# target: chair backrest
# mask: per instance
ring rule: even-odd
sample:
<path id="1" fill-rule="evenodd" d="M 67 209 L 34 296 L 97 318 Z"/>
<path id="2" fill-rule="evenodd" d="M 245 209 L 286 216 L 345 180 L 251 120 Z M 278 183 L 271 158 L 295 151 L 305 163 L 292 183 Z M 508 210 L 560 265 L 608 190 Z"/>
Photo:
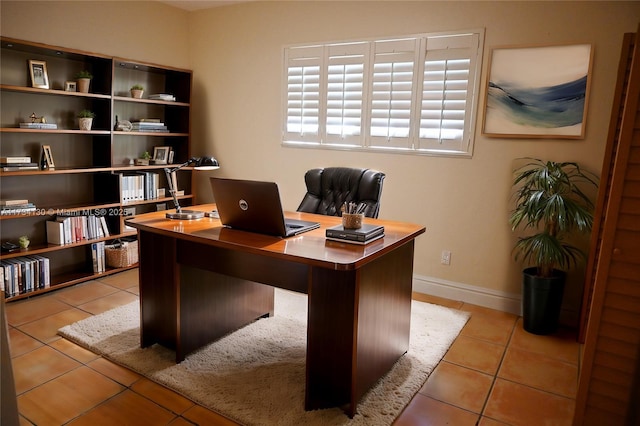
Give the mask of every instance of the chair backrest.
<path id="1" fill-rule="evenodd" d="M 366 217 L 378 218 L 383 182 L 385 174 L 379 171 L 367 169 L 340 167 L 310 169 L 305 174 L 305 181 L 307 192 L 297 210 L 303 212 L 315 213 L 324 215 L 341 216 L 341 209 L 344 203 L 365 203 L 366 207 L 364 211 Z"/>

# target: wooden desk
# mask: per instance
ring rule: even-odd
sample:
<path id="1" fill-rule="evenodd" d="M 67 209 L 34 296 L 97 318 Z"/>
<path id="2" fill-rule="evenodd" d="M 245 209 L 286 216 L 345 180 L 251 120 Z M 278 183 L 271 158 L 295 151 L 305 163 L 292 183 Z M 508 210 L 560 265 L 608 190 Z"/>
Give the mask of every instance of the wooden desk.
<path id="1" fill-rule="evenodd" d="M 365 218 L 366 222 L 383 224 L 386 237 L 363 246 L 325 240 L 325 228 L 341 223 L 339 218 L 305 213 L 286 213 L 287 217 L 320 222 L 321 228 L 286 239 L 224 228 L 218 219 L 207 218 L 191 221 L 165 220 L 165 212 L 154 212 L 126 220 L 128 224 L 138 229 L 140 257 L 141 346 L 145 347 L 158 343 L 176 351 L 176 362 L 182 361 L 186 355 L 210 342 L 263 316 L 273 315 L 273 286 L 308 294 L 308 314 L 305 410 L 346 405 L 347 415 L 354 416 L 358 400 L 408 350 L 413 267 L 414 239 L 425 231 L 424 226 Z M 216 207 L 211 204 L 189 208 L 210 211 Z"/>

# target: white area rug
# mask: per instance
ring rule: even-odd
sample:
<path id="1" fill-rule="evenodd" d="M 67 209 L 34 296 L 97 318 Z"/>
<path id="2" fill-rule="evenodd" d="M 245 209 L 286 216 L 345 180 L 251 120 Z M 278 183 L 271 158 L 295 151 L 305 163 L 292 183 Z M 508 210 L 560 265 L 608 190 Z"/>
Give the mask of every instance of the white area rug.
<path id="1" fill-rule="evenodd" d="M 176 391 L 196 402 L 241 423 L 248 425 L 390 425 L 420 388 L 451 345 L 468 319 L 469 314 L 435 305 L 412 301 L 410 349 L 394 366 L 362 399 L 357 408 L 358 414 L 351 420 L 338 408 L 304 412 L 306 329 L 306 295 L 275 289 L 275 316 L 257 321 L 189 355 L 182 363 L 175 365 L 175 353 L 158 345 L 141 350 L 139 338 L 139 303 L 135 302 L 61 328 L 59 332 L 62 336 Z"/>

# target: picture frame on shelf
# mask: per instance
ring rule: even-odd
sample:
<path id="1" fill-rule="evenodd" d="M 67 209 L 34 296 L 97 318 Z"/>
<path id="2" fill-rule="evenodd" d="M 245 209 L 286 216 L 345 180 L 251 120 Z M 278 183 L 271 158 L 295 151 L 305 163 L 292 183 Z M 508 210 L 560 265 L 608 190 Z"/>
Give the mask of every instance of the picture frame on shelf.
<path id="1" fill-rule="evenodd" d="M 592 44 L 585 43 L 566 45 L 511 46 L 497 47 L 492 49 L 487 82 L 487 95 L 485 99 L 485 111 L 482 134 L 490 137 L 584 139 L 585 123 L 589 94 L 593 53 Z"/>
<path id="2" fill-rule="evenodd" d="M 32 87 L 37 88 L 49 89 L 49 82 L 47 70 L 46 63 L 45 61 L 33 60 L 29 60 L 29 70 L 31 82 Z"/>
<path id="3" fill-rule="evenodd" d="M 47 169 L 52 170 L 56 167 L 55 166 L 51 149 L 50 145 L 42 145 L 42 153 L 44 161 L 44 165 Z"/>
<path id="4" fill-rule="evenodd" d="M 68 92 L 76 92 L 77 90 L 77 85 L 76 81 L 66 81 L 65 83 L 64 90 Z"/>
<path id="5" fill-rule="evenodd" d="M 171 151 L 171 147 L 167 146 L 162 146 L 158 147 L 154 147 L 154 152 L 152 160 L 153 160 L 153 164 L 168 164 L 169 156 L 169 155 Z"/>

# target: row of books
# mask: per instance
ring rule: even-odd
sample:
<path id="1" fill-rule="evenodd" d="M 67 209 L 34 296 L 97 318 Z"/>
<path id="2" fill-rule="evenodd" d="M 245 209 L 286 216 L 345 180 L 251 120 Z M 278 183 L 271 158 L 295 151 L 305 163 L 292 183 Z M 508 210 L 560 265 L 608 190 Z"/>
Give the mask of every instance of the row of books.
<path id="1" fill-rule="evenodd" d="M 63 245 L 82 241 L 108 237 L 110 234 L 106 221 L 105 216 L 89 215 L 65 216 L 57 215 L 54 221 L 46 221 L 47 242 L 51 244 Z"/>
<path id="2" fill-rule="evenodd" d="M 0 290 L 4 290 L 6 298 L 50 287 L 50 280 L 49 259 L 42 256 L 34 255 L 29 256 L 7 259 L 0 262 Z"/>
<path id="3" fill-rule="evenodd" d="M 96 273 L 105 272 L 106 268 L 105 247 L 105 241 L 99 241 L 101 242 L 92 243 L 91 246 L 92 261 L 93 267 L 93 272 Z"/>
<path id="4" fill-rule="evenodd" d="M 126 175 L 122 174 L 120 176 L 121 199 L 123 203 L 145 200 L 155 199 L 161 197 L 164 190 L 160 188 L 160 178 L 158 173 L 154 172 L 138 172 L 135 174 Z"/>

